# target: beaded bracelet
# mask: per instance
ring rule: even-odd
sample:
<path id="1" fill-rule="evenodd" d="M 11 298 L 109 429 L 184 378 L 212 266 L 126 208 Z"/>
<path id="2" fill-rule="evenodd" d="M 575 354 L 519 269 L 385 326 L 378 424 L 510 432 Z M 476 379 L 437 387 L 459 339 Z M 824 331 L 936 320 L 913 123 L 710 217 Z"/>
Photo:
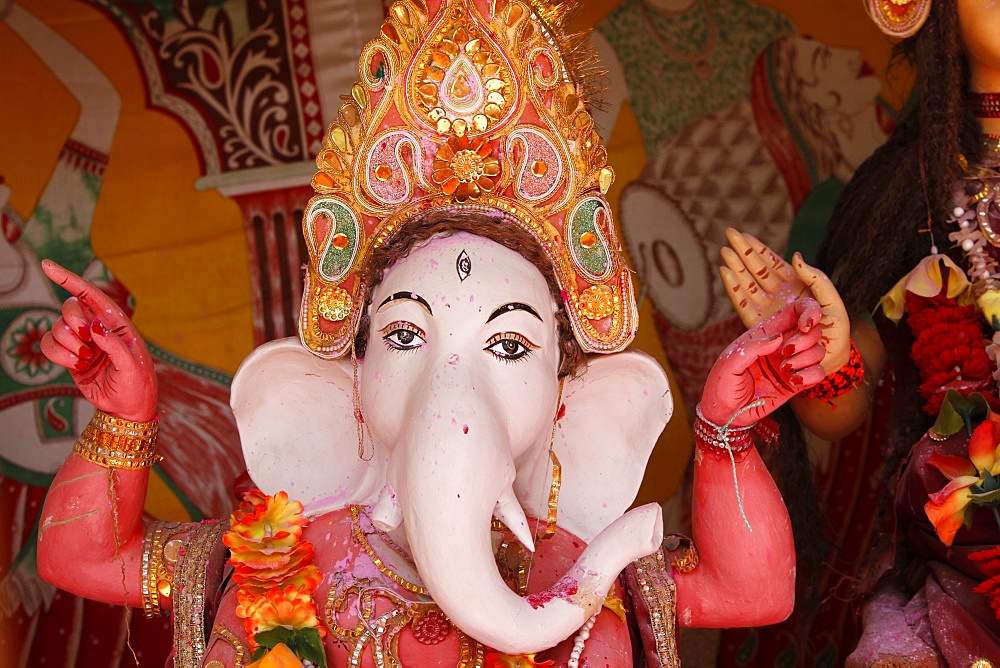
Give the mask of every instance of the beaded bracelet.
<path id="1" fill-rule="evenodd" d="M 86 460 L 106 468 L 136 470 L 147 468 L 160 459 L 154 451 L 159 427 L 158 417 L 148 422 L 136 422 L 114 417 L 98 410 L 79 438 L 74 446 L 74 452 Z"/>
<path id="2" fill-rule="evenodd" d="M 823 381 L 814 386 L 800 392 L 799 396 L 820 400 L 832 404 L 834 399 L 847 393 L 859 385 L 864 378 L 864 364 L 860 354 L 852 339 L 850 347 L 850 354 L 848 362 L 837 371 L 826 376 Z"/>
<path id="3" fill-rule="evenodd" d="M 739 409 L 724 425 L 716 425 L 704 417 L 699 404 L 696 408 L 696 417 L 694 425 L 694 433 L 697 446 L 703 451 L 710 453 L 718 460 L 728 456 L 731 466 L 737 504 L 742 519 L 750 532 L 754 531 L 745 512 L 739 488 L 736 461 L 742 461 L 751 447 L 757 444 L 773 444 L 778 439 L 778 424 L 770 418 L 765 418 L 750 425 L 732 428 L 731 424 L 742 413 L 764 405 L 765 401 L 761 399 Z"/>
<path id="4" fill-rule="evenodd" d="M 694 424 L 694 433 L 697 445 L 704 450 L 710 453 L 717 459 L 729 456 L 730 453 L 741 458 L 753 444 L 752 431 L 756 423 L 742 427 L 718 426 L 704 418 L 699 405 L 696 409 L 696 418 Z"/>
<path id="5" fill-rule="evenodd" d="M 704 451 L 713 455 L 715 459 L 722 459 L 732 454 L 737 461 L 742 461 L 750 447 L 757 445 L 774 444 L 778 437 L 778 425 L 772 418 L 765 418 L 755 423 L 742 427 L 734 427 L 727 425 L 720 426 L 710 422 L 702 415 L 700 405 L 696 409 L 696 417 L 693 429 L 697 445 Z"/>

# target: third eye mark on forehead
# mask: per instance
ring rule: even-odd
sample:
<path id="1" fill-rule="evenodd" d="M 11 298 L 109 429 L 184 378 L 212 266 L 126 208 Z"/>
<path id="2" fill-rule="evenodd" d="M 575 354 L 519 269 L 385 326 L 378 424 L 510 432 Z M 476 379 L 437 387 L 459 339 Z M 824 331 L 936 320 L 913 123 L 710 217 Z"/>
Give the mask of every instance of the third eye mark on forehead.
<path id="1" fill-rule="evenodd" d="M 376 310 L 377 313 L 384 307 L 392 302 L 399 300 L 407 300 L 416 302 L 425 308 L 430 315 L 433 315 L 431 307 L 426 300 L 419 295 L 415 293 L 407 291 L 402 291 L 392 294 L 380 303 Z"/>
<path id="2" fill-rule="evenodd" d="M 471 259 L 464 248 L 456 259 L 456 270 L 461 282 L 463 282 L 471 273 Z"/>

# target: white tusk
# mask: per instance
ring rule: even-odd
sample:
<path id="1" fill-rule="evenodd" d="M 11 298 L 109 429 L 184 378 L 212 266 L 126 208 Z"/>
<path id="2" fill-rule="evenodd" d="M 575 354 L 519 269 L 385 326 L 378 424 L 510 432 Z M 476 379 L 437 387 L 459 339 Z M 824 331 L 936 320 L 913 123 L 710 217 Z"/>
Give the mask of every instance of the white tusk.
<path id="1" fill-rule="evenodd" d="M 397 496 L 391 485 L 386 484 L 381 491 L 372 510 L 371 517 L 372 523 L 379 529 L 383 531 L 390 531 L 399 527 L 403 521 L 402 511 L 399 504 Z"/>
<path id="2" fill-rule="evenodd" d="M 514 493 L 512 488 L 508 487 L 500 496 L 494 510 L 494 516 L 505 524 L 526 549 L 534 553 L 534 544 L 524 511 Z"/>

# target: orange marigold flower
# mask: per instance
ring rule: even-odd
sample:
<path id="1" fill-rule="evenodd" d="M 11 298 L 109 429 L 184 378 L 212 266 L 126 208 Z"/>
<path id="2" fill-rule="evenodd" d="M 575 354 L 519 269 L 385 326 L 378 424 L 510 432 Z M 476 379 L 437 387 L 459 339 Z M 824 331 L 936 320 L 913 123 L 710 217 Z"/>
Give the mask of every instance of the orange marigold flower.
<path id="1" fill-rule="evenodd" d="M 285 568 L 290 563 L 310 560 L 314 555 L 312 544 L 307 541 L 300 541 L 292 546 L 280 548 L 263 548 L 250 545 L 240 545 L 230 546 L 231 557 L 229 562 L 238 568 L 243 567 L 247 569 L 260 570 L 268 569 L 279 570 Z"/>
<path id="2" fill-rule="evenodd" d="M 245 493 L 243 502 L 230 519 L 231 528 L 226 539 L 241 543 L 258 543 L 267 548 L 292 543 L 301 536 L 302 528 L 309 522 L 303 515 L 303 505 L 297 501 L 289 501 L 287 493 L 282 491 L 272 496 L 265 495 L 258 490 L 252 490 Z"/>
<path id="3" fill-rule="evenodd" d="M 316 608 L 309 590 L 289 584 L 283 588 L 273 587 L 264 594 L 256 596 L 241 589 L 237 593 L 238 604 L 236 610 L 237 617 L 243 618 L 247 634 L 253 644 L 254 635 L 281 626 L 294 629 L 316 628 L 322 638 L 327 631 L 319 622 L 316 615 Z"/>
<path id="4" fill-rule="evenodd" d="M 276 585 L 282 585 L 289 584 L 303 587 L 312 592 L 322 579 L 322 575 L 316 567 L 308 561 L 296 561 L 281 569 L 254 570 L 251 568 L 237 567 L 233 575 L 234 580 L 238 582 L 242 589 L 259 595 Z"/>
<path id="5" fill-rule="evenodd" d="M 234 579 L 250 594 L 258 596 L 277 585 L 301 586 L 312 592 L 322 577 L 317 568 L 311 564 L 314 554 L 313 544 L 301 539 L 302 528 L 309 522 L 302 515 L 303 508 L 300 502 L 290 501 L 284 491 L 269 497 L 258 490 L 251 490 L 245 494 L 239 509 L 230 517 L 231 528 L 224 536 L 224 542 L 230 549 L 229 563 L 235 568 Z"/>
<path id="6" fill-rule="evenodd" d="M 432 167 L 432 180 L 440 186 L 445 194 L 454 195 L 458 200 L 477 199 L 485 192 L 492 192 L 496 186 L 495 177 L 499 176 L 501 170 L 498 159 L 492 155 L 492 146 L 482 137 L 471 139 L 467 135 L 459 136 L 453 135 L 438 149 Z"/>

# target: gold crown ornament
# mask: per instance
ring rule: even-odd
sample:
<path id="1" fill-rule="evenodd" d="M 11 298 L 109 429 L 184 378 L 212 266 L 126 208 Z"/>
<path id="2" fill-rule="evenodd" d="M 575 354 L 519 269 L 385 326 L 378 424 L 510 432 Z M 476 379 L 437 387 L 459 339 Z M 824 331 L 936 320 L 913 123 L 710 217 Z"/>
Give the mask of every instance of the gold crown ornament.
<path id="1" fill-rule="evenodd" d="M 920 29 L 927 18 L 931 7 L 931 0 L 864 0 L 865 8 L 869 16 L 884 33 L 892 37 L 905 38 L 914 34 Z"/>
<path id="2" fill-rule="evenodd" d="M 359 60 L 360 76 L 325 136 L 312 185 L 316 193 L 304 214 L 303 229 L 310 257 L 299 324 L 301 341 L 314 353 L 327 359 L 341 356 L 351 349 L 363 307 L 364 289 L 360 277 L 368 255 L 404 229 L 409 218 L 431 208 L 477 208 L 503 225 L 517 225 L 534 236 L 553 266 L 577 340 L 587 352 L 616 352 L 626 347 L 633 337 L 637 317 L 630 275 L 624 261 L 605 194 L 615 177 L 583 100 L 583 86 L 574 72 L 576 49 L 564 28 L 567 5 L 513 0 L 402 0 L 392 5 L 378 37 L 366 45 Z"/>

